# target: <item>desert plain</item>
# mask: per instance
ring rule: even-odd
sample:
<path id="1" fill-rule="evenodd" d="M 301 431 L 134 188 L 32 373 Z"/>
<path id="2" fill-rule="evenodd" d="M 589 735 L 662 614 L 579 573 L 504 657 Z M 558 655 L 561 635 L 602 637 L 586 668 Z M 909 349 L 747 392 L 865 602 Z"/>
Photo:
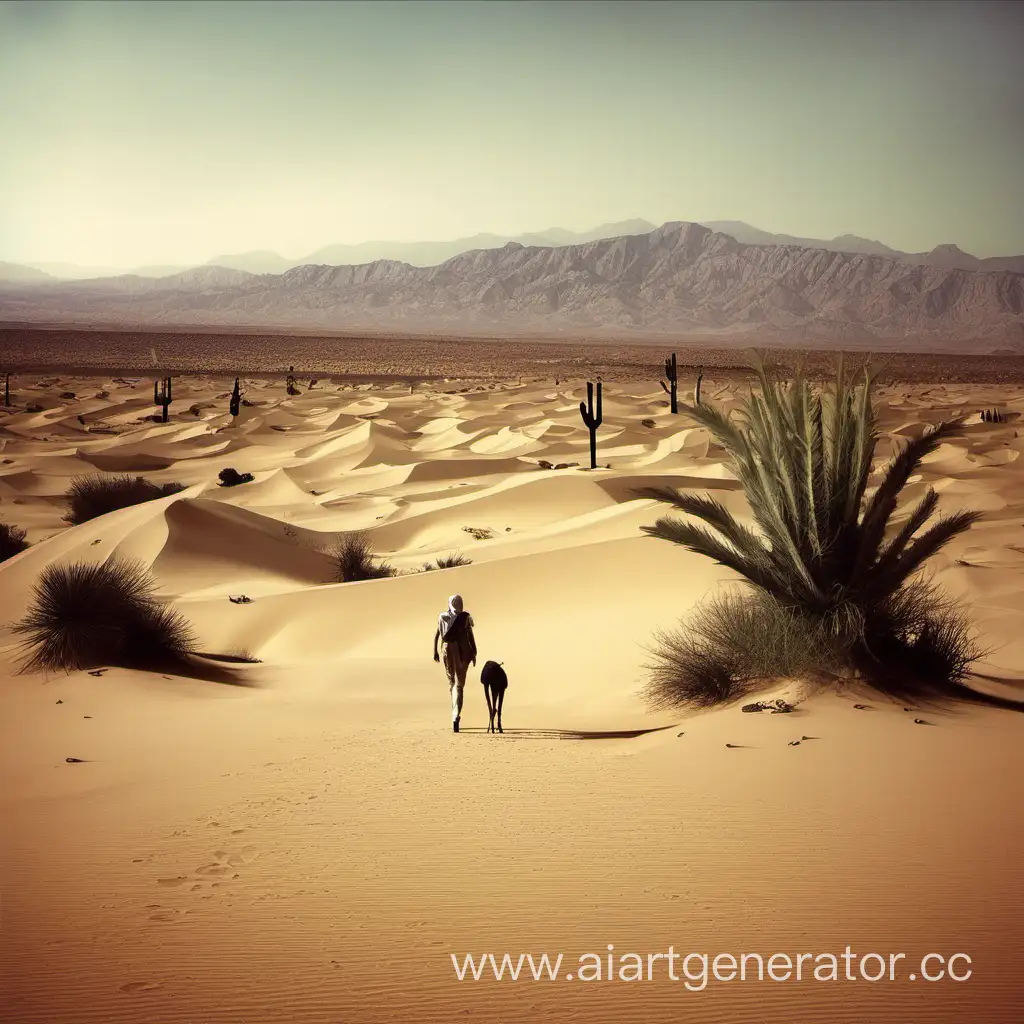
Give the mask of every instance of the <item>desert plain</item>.
<path id="1" fill-rule="evenodd" d="M 653 483 L 712 493 L 741 516 L 745 501 L 722 453 L 686 416 L 670 414 L 654 363 L 648 374 L 606 371 L 596 471 L 578 408 L 590 371 L 506 375 L 490 361 L 416 382 L 299 378 L 299 395 L 287 396 L 281 375 L 241 374 L 246 403 L 235 422 L 227 411 L 231 376 L 176 370 L 168 423 L 153 422 L 153 370 L 18 373 L 0 420 L 0 519 L 26 529 L 31 547 L 0 565 L 0 662 L 3 1018 L 13 1024 L 334 1024 L 386 1021 L 718 1022 L 1019 1022 L 1024 996 L 1018 949 L 1024 910 L 1024 717 L 980 707 L 906 708 L 853 688 L 810 693 L 792 714 L 650 712 L 642 697 L 649 643 L 717 589 L 741 585 L 729 570 L 640 531 L 666 510 L 634 492 Z M 905 498 L 935 486 L 943 509 L 977 508 L 985 518 L 930 563 L 935 579 L 966 603 L 987 652 L 971 685 L 1002 697 L 1024 696 L 1024 377 L 941 382 L 895 361 L 877 388 L 882 455 L 944 417 L 970 415 L 962 436 L 930 456 Z M 210 652 L 258 658 L 210 679 L 119 669 L 48 676 L 19 672 L 23 652 L 12 629 L 47 564 L 119 558 L 143 562 Z M 698 992 L 659 973 L 653 981 L 457 981 L 451 955 L 563 953 L 567 964 L 612 945 L 620 953 L 842 953 L 969 954 L 968 981 L 714 981 Z M 510 678 L 502 735 L 490 735 L 477 668 L 470 671 L 461 733 L 451 733 L 446 678 L 430 653 L 437 615 L 457 592 L 474 616 L 481 659 L 502 660 Z M 70 528 L 62 520 L 70 480 L 89 473 L 131 473 L 186 489 Z M 351 530 L 364 530 L 397 577 L 333 584 L 325 548 Z M 707 399 L 729 407 L 748 383 L 710 367 L 702 383 Z M 228 466 L 255 476 L 250 484 L 220 488 L 217 474 Z M 423 572 L 423 565 L 456 551 L 471 563 Z M 1001 408 L 1005 422 L 980 422 L 982 408 Z M 766 695 L 796 693 L 796 680 Z"/>

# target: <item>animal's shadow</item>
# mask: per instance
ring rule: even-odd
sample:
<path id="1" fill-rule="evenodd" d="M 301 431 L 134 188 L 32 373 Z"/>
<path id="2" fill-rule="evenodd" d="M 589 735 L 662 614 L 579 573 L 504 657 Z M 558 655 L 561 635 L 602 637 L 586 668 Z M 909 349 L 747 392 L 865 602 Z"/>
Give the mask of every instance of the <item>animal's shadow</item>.
<path id="1" fill-rule="evenodd" d="M 674 728 L 674 725 L 627 730 L 607 730 L 593 731 L 566 729 L 520 728 L 511 728 L 503 731 L 502 735 L 516 739 L 565 740 L 629 739 Z M 461 733 L 469 735 L 489 735 L 486 727 L 462 728 Z"/>

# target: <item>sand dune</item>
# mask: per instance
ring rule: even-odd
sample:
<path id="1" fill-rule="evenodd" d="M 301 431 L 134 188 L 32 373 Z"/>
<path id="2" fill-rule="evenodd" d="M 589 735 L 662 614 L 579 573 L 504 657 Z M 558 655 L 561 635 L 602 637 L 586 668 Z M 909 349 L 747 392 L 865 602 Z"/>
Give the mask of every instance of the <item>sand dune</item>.
<path id="1" fill-rule="evenodd" d="M 658 386 L 606 382 L 597 471 L 591 472 L 577 389 L 542 382 L 451 394 L 432 386 L 372 389 L 322 384 L 291 399 L 280 382 L 242 381 L 251 405 L 232 423 L 225 378 L 182 378 L 167 425 L 151 421 L 150 381 L 60 376 L 16 381 L 13 410 L 0 409 L 0 517 L 27 530 L 32 547 L 0 565 L 0 623 L 20 616 L 45 565 L 123 557 L 142 561 L 197 631 L 203 651 L 260 658 L 237 669 L 238 686 L 113 668 L 100 677 L 19 675 L 16 636 L 0 629 L 4 862 L 2 983 L 6 1021 L 75 1024 L 440 1021 L 674 1021 L 1017 1022 L 1023 994 L 1012 941 L 1023 912 L 1024 718 L 996 710 L 909 709 L 853 693 L 819 693 L 790 716 L 649 714 L 641 698 L 647 643 L 711 592 L 738 584 L 728 570 L 640 532 L 667 509 L 635 492 L 659 484 L 710 493 L 742 518 L 747 504 L 722 454 L 702 430 L 668 412 Z M 986 519 L 933 561 L 936 579 L 967 602 L 989 654 L 977 667 L 977 688 L 1006 696 L 1024 696 L 1024 482 L 1018 420 L 974 423 L 925 462 L 906 499 L 935 486 L 943 509 L 982 508 Z M 674 983 L 588 985 L 455 981 L 449 954 L 604 951 L 610 942 L 620 951 L 797 951 L 968 952 L 976 973 L 967 983 L 715 984 L 693 993 Z M 444 675 L 430 655 L 437 614 L 457 591 L 476 617 L 481 659 L 503 660 L 511 680 L 503 736 L 488 736 L 477 668 L 470 674 L 462 735 L 451 735 Z M 1020 388 L 886 384 L 879 411 L 888 447 L 946 416 L 993 406 L 1024 413 Z M 183 483 L 185 491 L 67 528 L 63 495 L 72 478 L 101 470 Z M 327 549 L 351 529 L 364 529 L 397 578 L 333 584 Z M 472 564 L 424 573 L 422 564 L 457 550 Z M 227 467 L 254 474 L 254 482 L 225 489 L 217 477 Z M 705 379 L 706 394 L 735 401 L 737 386 Z"/>

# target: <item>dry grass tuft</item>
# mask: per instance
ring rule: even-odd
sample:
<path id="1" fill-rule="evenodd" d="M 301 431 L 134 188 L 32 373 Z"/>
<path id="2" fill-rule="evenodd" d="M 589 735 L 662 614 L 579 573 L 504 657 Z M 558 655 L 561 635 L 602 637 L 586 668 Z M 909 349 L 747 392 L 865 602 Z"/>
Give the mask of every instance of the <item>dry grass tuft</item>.
<path id="1" fill-rule="evenodd" d="M 353 582 L 365 580 L 395 577 L 398 571 L 387 562 L 377 560 L 372 551 L 369 536 L 364 532 L 353 532 L 343 536 L 329 554 L 333 567 L 333 582 Z"/>
<path id="2" fill-rule="evenodd" d="M 115 510 L 139 504 L 151 500 L 164 497 L 185 490 L 184 485 L 174 482 L 155 484 L 140 476 L 134 477 L 127 475 L 105 476 L 96 475 L 73 478 L 65 497 L 69 503 L 69 510 L 63 520 L 72 525 L 78 525 Z"/>
<path id="3" fill-rule="evenodd" d="M 187 654 L 195 652 L 195 639 L 188 623 L 178 612 L 154 598 L 155 580 L 140 563 L 111 561 L 98 564 L 51 564 L 44 569 L 34 587 L 32 603 L 25 617 L 13 625 L 14 631 L 25 636 L 24 645 L 30 653 L 23 671 L 69 671 L 106 665 L 157 670 L 181 664 Z"/>

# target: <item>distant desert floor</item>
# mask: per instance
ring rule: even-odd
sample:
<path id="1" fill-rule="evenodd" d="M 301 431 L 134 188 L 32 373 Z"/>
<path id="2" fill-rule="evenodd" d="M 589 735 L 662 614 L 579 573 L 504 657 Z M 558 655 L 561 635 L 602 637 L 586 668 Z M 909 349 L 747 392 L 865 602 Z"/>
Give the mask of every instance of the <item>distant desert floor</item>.
<path id="1" fill-rule="evenodd" d="M 717 588 L 739 586 L 728 570 L 640 532 L 666 509 L 633 493 L 652 482 L 711 492 L 742 515 L 744 498 L 706 433 L 669 411 L 656 382 L 606 383 L 596 471 L 588 470 L 588 436 L 579 416 L 580 387 L 533 381 L 384 387 L 323 384 L 288 398 L 280 380 L 242 380 L 247 404 L 232 424 L 225 378 L 176 377 L 169 423 L 152 423 L 152 379 L 17 376 L 10 410 L 0 409 L 0 518 L 26 529 L 33 547 L 0 565 L 0 622 L 19 618 L 44 565 L 122 557 L 143 561 L 199 634 L 203 650 L 260 658 L 236 671 L 241 685 L 120 670 L 46 678 L 17 673 L 19 648 L 6 625 L 0 635 L 3 1019 L 11 1024 L 357 1024 L 382 1021 L 723 1022 L 1018 1022 L 1024 999 L 1019 950 L 1024 901 L 1024 715 L 988 709 L 907 709 L 859 692 L 818 693 L 789 715 L 648 713 L 641 696 L 648 643 Z M 884 449 L 951 414 L 1001 406 L 1012 418 L 1001 425 L 971 421 L 962 439 L 941 446 L 907 490 L 911 501 L 932 483 L 945 509 L 982 509 L 985 519 L 931 563 L 938 581 L 967 601 L 989 655 L 978 667 L 978 688 L 1018 695 L 1024 682 L 1024 396 L 1020 386 L 886 384 L 878 394 Z M 969 954 L 974 975 L 967 981 L 714 981 L 694 992 L 678 981 L 457 981 L 450 954 L 563 953 L 567 964 L 612 945 L 620 953 L 816 953 Z M 458 592 L 475 618 L 481 660 L 502 660 L 510 678 L 502 735 L 488 735 L 478 667 L 470 672 L 461 734 L 452 735 L 445 675 L 430 654 L 437 615 Z M 184 483 L 185 491 L 69 528 L 62 523 L 69 480 L 98 470 Z M 369 530 L 375 551 L 404 573 L 393 579 L 331 585 L 325 546 L 349 529 Z M 704 395 L 728 405 L 740 385 L 707 377 Z M 255 474 L 254 482 L 225 490 L 216 483 L 223 467 Z M 425 573 L 423 564 L 458 550 L 473 563 Z"/>

